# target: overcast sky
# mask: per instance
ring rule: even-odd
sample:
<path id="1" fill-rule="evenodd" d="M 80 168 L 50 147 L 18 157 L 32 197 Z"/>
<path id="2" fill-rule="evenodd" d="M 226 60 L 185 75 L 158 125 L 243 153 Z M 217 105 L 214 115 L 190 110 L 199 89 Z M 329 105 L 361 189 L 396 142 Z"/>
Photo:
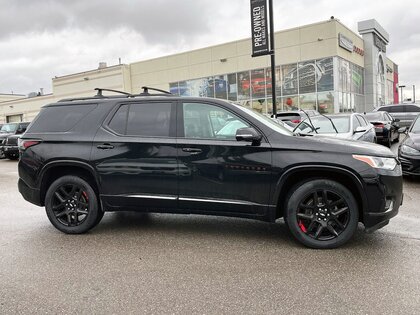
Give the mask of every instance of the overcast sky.
<path id="1" fill-rule="evenodd" d="M 119 57 L 124 64 L 250 37 L 249 0 L 147 0 L 59 0 L 0 0 L 0 93 L 28 94 L 41 88 L 47 93 L 51 92 L 51 78 L 97 68 L 99 62 L 105 62 L 109 65 L 117 65 Z M 357 21 L 374 18 L 389 32 L 390 38 L 387 55 L 399 65 L 401 84 L 408 86 L 416 84 L 420 101 L 420 0 L 353 0 L 349 1 L 335 0 L 274 0 L 275 31 L 326 20 L 334 16 L 357 33 Z M 411 88 L 406 88 L 404 97 L 412 97 Z"/>

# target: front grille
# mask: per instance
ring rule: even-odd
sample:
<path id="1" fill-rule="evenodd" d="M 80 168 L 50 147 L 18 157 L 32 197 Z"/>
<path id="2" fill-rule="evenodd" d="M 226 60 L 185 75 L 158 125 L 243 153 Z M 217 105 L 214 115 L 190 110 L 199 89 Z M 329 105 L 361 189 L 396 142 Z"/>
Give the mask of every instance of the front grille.
<path id="1" fill-rule="evenodd" d="M 19 139 L 14 137 L 12 138 L 7 138 L 6 143 L 6 145 L 14 146 L 17 145 L 18 140 Z"/>

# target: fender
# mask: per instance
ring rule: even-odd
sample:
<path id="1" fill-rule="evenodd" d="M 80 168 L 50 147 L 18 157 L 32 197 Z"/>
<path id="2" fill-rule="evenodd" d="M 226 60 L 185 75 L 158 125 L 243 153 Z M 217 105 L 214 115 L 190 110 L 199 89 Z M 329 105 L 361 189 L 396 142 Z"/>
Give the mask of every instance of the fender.
<path id="1" fill-rule="evenodd" d="M 41 190 L 41 185 L 44 178 L 45 173 L 50 169 L 54 167 L 61 166 L 70 166 L 79 167 L 89 171 L 95 180 L 97 186 L 99 187 L 99 181 L 94 168 L 89 164 L 85 162 L 74 160 L 56 160 L 49 162 L 42 168 L 40 172 L 36 183 L 36 187 Z"/>
<path id="2" fill-rule="evenodd" d="M 273 205 L 277 205 L 280 195 L 285 183 L 294 173 L 302 171 L 330 171 L 342 174 L 350 178 L 357 187 L 360 197 L 361 195 L 363 210 L 367 208 L 367 198 L 364 191 L 364 186 L 362 180 L 353 172 L 345 168 L 338 166 L 326 165 L 308 164 L 302 165 L 294 166 L 290 168 L 282 174 L 277 182 L 273 192 L 270 204 Z M 275 215 L 275 213 L 271 215 Z"/>

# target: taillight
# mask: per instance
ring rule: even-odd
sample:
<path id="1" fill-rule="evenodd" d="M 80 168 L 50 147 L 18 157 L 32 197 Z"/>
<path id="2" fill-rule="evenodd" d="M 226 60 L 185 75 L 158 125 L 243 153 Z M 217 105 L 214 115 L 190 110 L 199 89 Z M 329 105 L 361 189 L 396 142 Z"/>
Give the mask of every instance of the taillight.
<path id="1" fill-rule="evenodd" d="M 297 119 L 293 120 L 291 120 L 291 122 L 297 124 L 301 122 L 301 120 Z"/>
<path id="2" fill-rule="evenodd" d="M 384 126 L 384 124 L 380 123 L 376 124 L 374 124 L 375 128 L 383 128 Z"/>
<path id="3" fill-rule="evenodd" d="M 42 142 L 40 141 L 42 140 L 24 139 L 18 139 L 18 144 L 19 150 L 20 150 L 24 151 L 30 147 L 34 146 Z"/>

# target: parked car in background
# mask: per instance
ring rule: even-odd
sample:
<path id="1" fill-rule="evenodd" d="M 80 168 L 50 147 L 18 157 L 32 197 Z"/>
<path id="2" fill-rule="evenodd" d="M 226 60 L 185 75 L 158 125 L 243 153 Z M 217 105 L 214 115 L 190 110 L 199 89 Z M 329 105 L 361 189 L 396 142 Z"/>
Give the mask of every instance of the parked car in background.
<path id="1" fill-rule="evenodd" d="M 350 114 L 343 114 L 325 115 L 313 116 L 302 121 L 293 131 L 302 135 L 323 136 L 334 137 L 343 139 L 364 141 L 369 142 L 376 142 L 376 136 L 374 126 L 367 121 L 363 116 L 357 113 Z"/>
<path id="2" fill-rule="evenodd" d="M 374 109 L 374 111 L 385 111 L 389 113 L 392 117 L 399 120 L 400 127 L 410 127 L 410 126 L 418 114 L 420 114 L 420 106 L 415 104 L 396 104 L 392 105 L 387 105 L 379 107 Z"/>
<path id="3" fill-rule="evenodd" d="M 16 135 L 11 135 L 7 137 L 4 141 L 3 148 L 4 157 L 11 160 L 16 160 L 19 158 L 18 139 L 23 135 L 21 134 L 14 134 Z"/>
<path id="4" fill-rule="evenodd" d="M 315 110 L 308 110 L 310 109 L 302 111 L 302 110 L 291 111 L 287 111 L 277 112 L 276 117 L 278 120 L 291 122 L 295 124 L 298 124 L 309 116 L 315 116 L 320 114 Z"/>
<path id="5" fill-rule="evenodd" d="M 382 143 L 389 147 L 390 147 L 393 142 L 399 142 L 399 134 L 398 129 L 400 128 L 399 123 L 400 119 L 391 117 L 388 112 L 384 111 L 379 111 L 377 112 L 365 113 L 365 118 L 372 124 L 373 124 L 375 129 L 377 142 Z"/>
<path id="6" fill-rule="evenodd" d="M 406 130 L 407 135 L 404 139 L 399 147 L 398 152 L 398 156 L 401 162 L 402 166 L 402 170 L 404 175 L 416 175 L 420 176 L 420 116 L 419 114 L 407 131 Z"/>
<path id="7" fill-rule="evenodd" d="M 23 134 L 26 130 L 30 123 L 28 122 L 20 122 L 16 123 L 8 123 L 3 125 L 0 130 L 0 158 L 4 158 L 5 157 L 4 150 L 4 146 L 8 137 L 12 135 L 19 135 Z"/>
<path id="8" fill-rule="evenodd" d="M 88 97 L 64 100 L 44 106 L 19 142 L 19 190 L 25 199 L 39 206 L 45 206 L 48 218 L 57 229 L 67 234 L 78 234 L 87 232 L 99 223 L 105 211 L 133 211 L 235 216 L 272 222 L 283 216 L 293 236 L 307 246 L 317 248 L 333 248 L 345 244 L 356 231 L 359 222 L 363 222 L 367 231 L 371 232 L 386 225 L 397 213 L 402 201 L 402 182 L 401 167 L 394 153 L 386 147 L 343 140 L 297 136 L 272 120 L 248 108 L 219 99 L 150 94 L 146 91 L 139 95 L 104 96 L 100 88 L 98 92 L 102 97 Z M 214 117 L 224 117 L 225 126 L 221 127 Z"/>

